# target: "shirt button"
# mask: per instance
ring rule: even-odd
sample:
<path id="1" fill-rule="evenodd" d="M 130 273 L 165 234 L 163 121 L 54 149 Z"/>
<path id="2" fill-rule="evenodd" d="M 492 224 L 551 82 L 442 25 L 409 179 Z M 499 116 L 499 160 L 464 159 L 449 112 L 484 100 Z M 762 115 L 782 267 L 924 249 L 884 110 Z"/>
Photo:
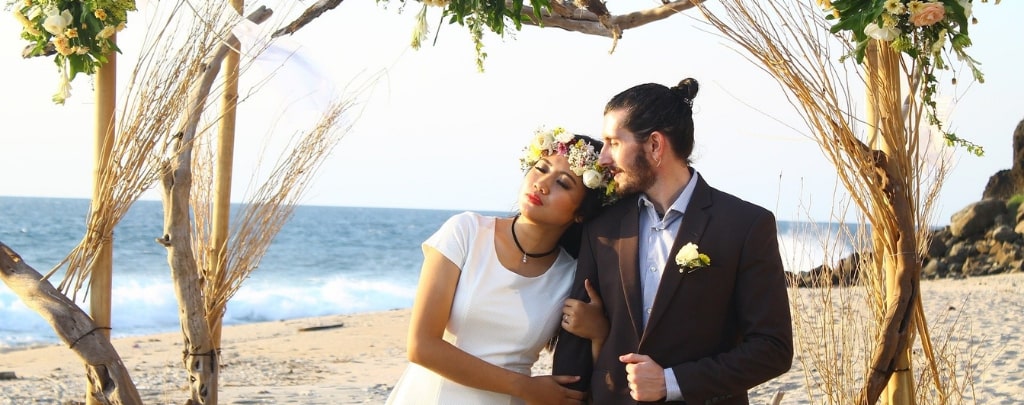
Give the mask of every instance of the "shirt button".
<path id="1" fill-rule="evenodd" d="M 647 308 L 646 311 L 648 315 L 651 314 L 652 310 L 651 308 Z"/>
<path id="2" fill-rule="evenodd" d="M 653 273 L 654 272 L 656 272 L 656 267 L 654 266 L 650 266 L 649 271 Z"/>

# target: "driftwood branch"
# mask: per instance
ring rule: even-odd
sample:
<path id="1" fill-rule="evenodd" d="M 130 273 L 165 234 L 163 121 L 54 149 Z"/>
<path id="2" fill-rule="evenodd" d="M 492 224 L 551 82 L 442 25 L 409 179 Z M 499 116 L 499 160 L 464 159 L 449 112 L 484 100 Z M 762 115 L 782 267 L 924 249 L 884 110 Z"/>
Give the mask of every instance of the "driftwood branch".
<path id="1" fill-rule="evenodd" d="M 668 18 L 704 2 L 706 0 L 676 0 L 651 8 L 620 15 L 601 15 L 609 11 L 605 8 L 592 8 L 589 3 L 600 3 L 596 1 L 587 1 L 587 9 L 575 9 L 567 16 L 557 10 L 555 14 L 543 13 L 540 21 L 536 21 L 531 18 L 524 18 L 523 23 L 529 25 L 548 27 L 555 27 L 584 34 L 602 36 L 616 39 L 620 37 L 623 31 Z M 524 16 L 532 17 L 534 12 L 532 8 L 524 7 L 523 12 Z"/>
<path id="2" fill-rule="evenodd" d="M 335 8 L 344 0 L 319 0 L 311 6 L 306 9 L 299 17 L 284 27 L 274 32 L 270 37 L 275 38 L 285 35 L 291 35 L 327 11 Z"/>
<path id="3" fill-rule="evenodd" d="M 206 107 L 209 94 L 220 71 L 220 67 L 230 48 L 228 44 L 238 40 L 231 34 L 217 49 L 205 64 L 202 78 L 190 95 L 184 114 L 183 127 L 170 145 L 173 155 L 166 161 L 161 179 L 164 210 L 164 236 L 156 241 L 166 248 L 177 300 L 179 304 L 179 314 L 184 340 L 183 361 L 189 375 L 190 403 L 198 404 L 217 403 L 219 365 L 217 359 L 219 354 L 214 346 L 202 292 L 202 282 L 193 251 L 191 233 L 190 196 L 192 181 L 192 147 L 198 128 L 201 116 Z M 267 20 L 273 12 L 265 7 L 260 7 L 246 18 L 258 24 Z"/>
<path id="4" fill-rule="evenodd" d="M 523 24 L 542 27 L 554 27 L 589 35 L 603 36 L 615 39 L 619 38 L 624 30 L 634 28 L 670 17 L 704 2 L 706 0 L 681 0 L 671 1 L 652 8 L 615 16 L 611 15 L 601 0 L 586 0 L 579 2 L 580 6 L 570 3 L 564 4 L 559 1 L 551 1 L 551 12 L 543 12 L 539 21 L 534 20 L 536 11 L 527 5 L 522 8 Z M 323 14 L 339 5 L 344 0 L 319 0 L 291 23 L 273 33 L 272 37 L 292 34 Z"/>
<path id="5" fill-rule="evenodd" d="M 88 315 L 83 311 L 68 297 L 57 290 L 52 284 L 42 279 L 42 275 L 30 266 L 11 248 L 0 242 L 0 278 L 21 299 L 24 304 L 35 311 L 52 326 L 58 336 L 82 361 L 86 366 L 88 386 L 95 390 L 87 394 L 93 399 L 102 404 L 142 404 L 141 398 L 124 364 L 106 336 L 102 333 L 96 333 L 99 329 Z"/>

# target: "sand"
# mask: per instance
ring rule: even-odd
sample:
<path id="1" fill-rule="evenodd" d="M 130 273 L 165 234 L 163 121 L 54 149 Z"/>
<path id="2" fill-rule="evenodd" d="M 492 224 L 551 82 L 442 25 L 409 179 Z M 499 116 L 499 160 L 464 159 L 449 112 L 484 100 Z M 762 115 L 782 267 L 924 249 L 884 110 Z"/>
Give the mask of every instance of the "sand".
<path id="1" fill-rule="evenodd" d="M 405 347 L 409 310 L 399 310 L 231 326 L 224 328 L 219 396 L 221 404 L 339 404 L 382 403 L 406 366 Z M 965 374 L 959 388 L 968 403 L 991 404 L 1024 404 L 1024 288 L 1024 274 L 1017 273 L 956 280 L 922 281 L 925 312 L 935 340 L 954 348 Z M 85 383 L 82 362 L 62 344 L 0 352 L 0 374 L 14 372 L 16 379 L 0 380 L 0 404 L 64 404 L 84 398 Z M 114 344 L 146 404 L 183 404 L 188 397 L 181 355 L 182 340 L 180 332 L 115 339 Z M 814 379 L 807 380 L 808 361 L 798 356 L 807 351 L 799 349 L 791 371 L 750 391 L 751 403 L 766 404 L 777 391 L 784 391 L 784 404 L 821 403 L 820 396 L 812 402 Z M 550 372 L 550 358 L 546 353 L 534 368 L 536 374 Z M 813 293 L 810 289 L 793 290 L 794 297 Z M 317 330 L 301 331 L 311 327 L 324 327 Z"/>

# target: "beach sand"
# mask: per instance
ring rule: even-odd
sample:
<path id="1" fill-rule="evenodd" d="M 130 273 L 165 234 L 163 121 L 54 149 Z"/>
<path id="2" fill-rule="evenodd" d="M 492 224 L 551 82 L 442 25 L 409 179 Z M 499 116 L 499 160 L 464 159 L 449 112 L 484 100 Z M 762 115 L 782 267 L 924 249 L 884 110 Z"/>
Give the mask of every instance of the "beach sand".
<path id="1" fill-rule="evenodd" d="M 219 398 L 221 404 L 382 404 L 406 365 L 405 345 L 409 314 L 408 309 L 232 326 L 224 328 Z M 963 360 L 974 368 L 968 379 L 974 386 L 965 395 L 967 403 L 992 404 L 1024 404 L 1024 274 L 1018 273 L 957 280 L 922 281 L 925 312 L 935 340 L 960 342 Z M 0 352 L 0 373 L 15 372 L 16 379 L 0 380 L 0 404 L 64 404 L 84 398 L 85 382 L 82 363 L 63 344 Z M 114 344 L 146 404 L 182 404 L 188 397 L 181 355 L 182 339 L 180 332 L 115 339 Z M 766 404 L 777 391 L 785 392 L 783 404 L 820 403 L 809 399 L 804 362 L 797 358 L 791 371 L 750 391 L 752 404 Z M 550 372 L 550 358 L 546 353 L 534 368 L 536 374 Z M 792 294 L 808 294 L 810 289 L 800 289 Z M 311 327 L 324 327 L 317 330 L 301 331 Z M 936 335 L 946 330 L 960 331 Z M 956 335 L 954 339 L 945 339 L 945 335 Z"/>

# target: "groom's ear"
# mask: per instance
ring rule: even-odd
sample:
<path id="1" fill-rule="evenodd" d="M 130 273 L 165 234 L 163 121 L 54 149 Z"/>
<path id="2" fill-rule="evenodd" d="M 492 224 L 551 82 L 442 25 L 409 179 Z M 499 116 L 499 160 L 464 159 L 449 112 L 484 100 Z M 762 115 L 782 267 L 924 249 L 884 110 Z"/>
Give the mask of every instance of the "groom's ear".
<path id="1" fill-rule="evenodd" d="M 660 131 L 653 131 L 648 138 L 648 145 L 651 155 L 652 160 L 659 162 L 664 158 L 665 150 L 670 147 L 664 134 Z"/>

